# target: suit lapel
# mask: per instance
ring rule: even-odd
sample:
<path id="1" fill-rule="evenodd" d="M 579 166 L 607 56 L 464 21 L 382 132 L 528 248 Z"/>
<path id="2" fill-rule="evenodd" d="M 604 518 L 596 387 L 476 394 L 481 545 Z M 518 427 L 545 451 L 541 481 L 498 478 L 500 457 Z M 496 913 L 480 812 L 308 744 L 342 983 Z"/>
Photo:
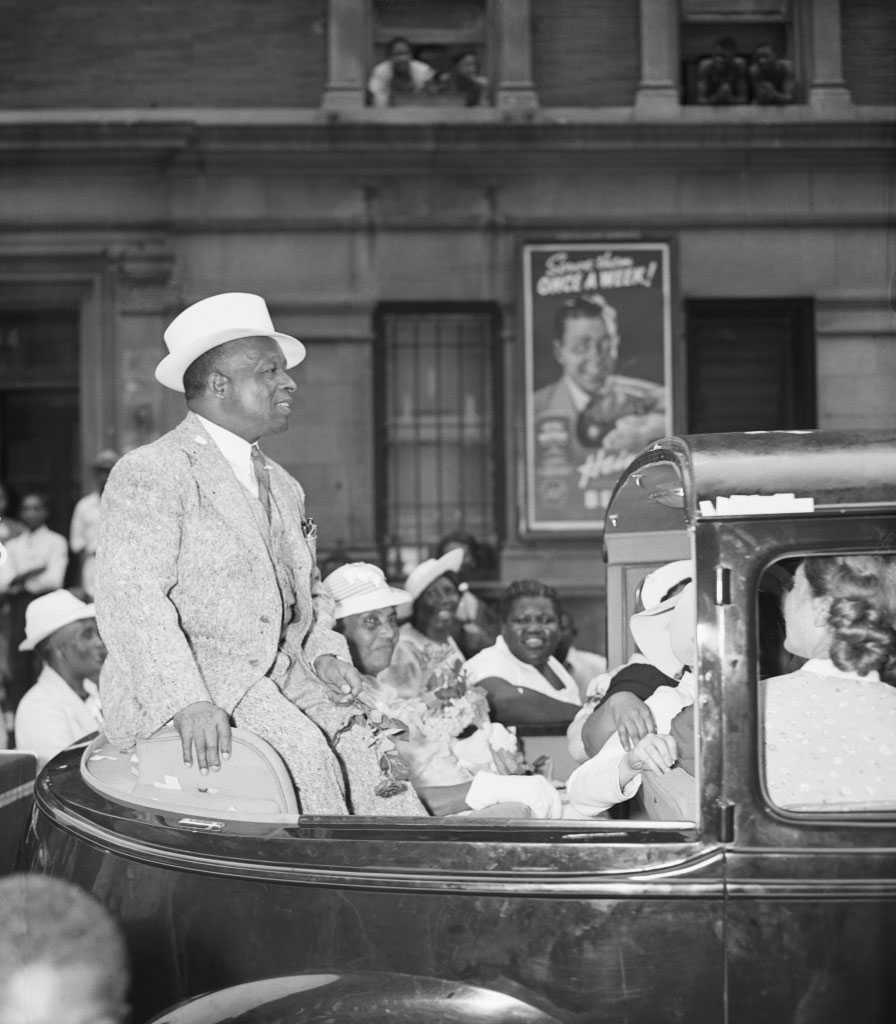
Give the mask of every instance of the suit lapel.
<path id="1" fill-rule="evenodd" d="M 265 558 L 269 563 L 270 554 L 251 509 L 247 504 L 251 499 L 237 479 L 227 461 L 199 420 L 190 413 L 177 430 L 179 443 L 190 459 L 201 500 L 209 503 L 244 542 L 247 555 L 251 558 Z"/>

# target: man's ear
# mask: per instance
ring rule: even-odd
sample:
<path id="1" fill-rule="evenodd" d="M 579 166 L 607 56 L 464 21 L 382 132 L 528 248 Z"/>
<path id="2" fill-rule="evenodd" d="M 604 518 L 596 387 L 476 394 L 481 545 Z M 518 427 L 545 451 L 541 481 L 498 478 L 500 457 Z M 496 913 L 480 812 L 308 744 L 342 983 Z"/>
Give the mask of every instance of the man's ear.
<path id="1" fill-rule="evenodd" d="M 229 391 L 230 379 L 224 374 L 216 369 L 211 371 L 208 378 L 208 389 L 211 394 L 217 398 L 224 398 Z"/>
<path id="2" fill-rule="evenodd" d="M 554 338 L 552 342 L 552 349 L 555 360 L 559 363 L 561 363 L 562 346 L 562 341 L 556 338 Z"/>

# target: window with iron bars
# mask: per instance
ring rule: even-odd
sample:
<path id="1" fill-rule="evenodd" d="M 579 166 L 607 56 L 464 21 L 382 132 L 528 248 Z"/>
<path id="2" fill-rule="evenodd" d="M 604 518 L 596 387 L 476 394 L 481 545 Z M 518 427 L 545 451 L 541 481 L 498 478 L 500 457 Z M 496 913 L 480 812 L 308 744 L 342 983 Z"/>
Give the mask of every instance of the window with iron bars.
<path id="1" fill-rule="evenodd" d="M 377 434 L 377 526 L 384 569 L 392 579 L 403 579 L 416 564 L 430 556 L 441 537 L 462 530 L 496 552 L 501 538 L 503 476 L 500 401 L 500 335 L 497 309 L 490 304 L 433 306 L 429 305 L 382 305 L 376 315 L 375 387 Z"/>

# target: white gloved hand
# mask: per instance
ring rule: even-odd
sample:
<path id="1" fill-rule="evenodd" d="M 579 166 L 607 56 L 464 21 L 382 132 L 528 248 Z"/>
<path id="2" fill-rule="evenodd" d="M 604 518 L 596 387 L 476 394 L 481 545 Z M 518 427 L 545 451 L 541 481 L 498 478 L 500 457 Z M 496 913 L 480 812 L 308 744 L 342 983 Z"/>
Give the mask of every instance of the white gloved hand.
<path id="1" fill-rule="evenodd" d="M 465 799 L 468 806 L 475 810 L 480 810 L 492 804 L 503 802 L 513 802 L 527 804 L 535 818 L 560 818 L 562 814 L 562 804 L 557 790 L 542 776 L 499 775 L 491 772 L 481 771 L 475 775 Z"/>

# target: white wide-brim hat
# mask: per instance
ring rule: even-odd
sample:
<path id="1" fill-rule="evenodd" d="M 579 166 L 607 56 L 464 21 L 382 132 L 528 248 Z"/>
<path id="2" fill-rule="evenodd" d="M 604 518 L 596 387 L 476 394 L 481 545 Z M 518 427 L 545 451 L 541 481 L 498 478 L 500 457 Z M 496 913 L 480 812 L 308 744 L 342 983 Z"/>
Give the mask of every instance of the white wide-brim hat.
<path id="1" fill-rule="evenodd" d="M 265 300 L 261 296 L 249 293 L 234 292 L 215 295 L 196 302 L 180 313 L 170 324 L 164 334 L 164 339 L 169 351 L 156 368 L 155 377 L 161 384 L 175 391 L 184 392 L 183 380 L 184 372 L 202 354 L 224 343 L 248 337 L 268 337 L 279 343 L 289 369 L 304 361 L 306 354 L 305 347 L 297 338 L 275 331 Z"/>
<path id="2" fill-rule="evenodd" d="M 68 591 L 58 590 L 36 598 L 26 607 L 25 638 L 19 645 L 19 651 L 30 651 L 62 627 L 79 620 L 96 618 L 94 604 L 85 604 Z"/>
<path id="3" fill-rule="evenodd" d="M 410 619 L 413 609 L 413 604 L 430 585 L 447 572 L 458 573 L 464 560 L 465 552 L 463 548 L 456 548 L 447 552 L 439 558 L 433 558 L 425 560 L 416 566 L 409 574 L 404 583 L 404 588 L 409 594 L 410 598 L 407 603 L 398 608 L 398 615 L 400 620 Z"/>
<path id="4" fill-rule="evenodd" d="M 674 653 L 670 628 L 674 623 L 673 612 L 681 601 L 694 601 L 694 588 L 692 582 L 670 597 L 665 597 L 669 590 L 693 578 L 694 569 L 691 560 L 681 560 L 661 566 L 645 577 L 640 592 L 643 609 L 631 616 L 629 621 L 631 633 L 639 649 L 649 662 L 666 675 L 674 677 L 685 667 Z"/>
<path id="5" fill-rule="evenodd" d="M 412 601 L 416 600 L 430 585 L 447 572 L 458 573 L 464 560 L 464 548 L 456 548 L 447 552 L 439 558 L 427 559 L 416 566 L 410 573 L 404 583 L 404 589 L 410 594 Z"/>
<path id="6" fill-rule="evenodd" d="M 324 587 L 335 602 L 334 616 L 338 619 L 368 611 L 398 606 L 410 601 L 410 596 L 406 591 L 391 587 L 387 581 L 383 572 L 378 566 L 369 563 L 357 562 L 341 566 L 331 572 L 322 583 Z"/>

